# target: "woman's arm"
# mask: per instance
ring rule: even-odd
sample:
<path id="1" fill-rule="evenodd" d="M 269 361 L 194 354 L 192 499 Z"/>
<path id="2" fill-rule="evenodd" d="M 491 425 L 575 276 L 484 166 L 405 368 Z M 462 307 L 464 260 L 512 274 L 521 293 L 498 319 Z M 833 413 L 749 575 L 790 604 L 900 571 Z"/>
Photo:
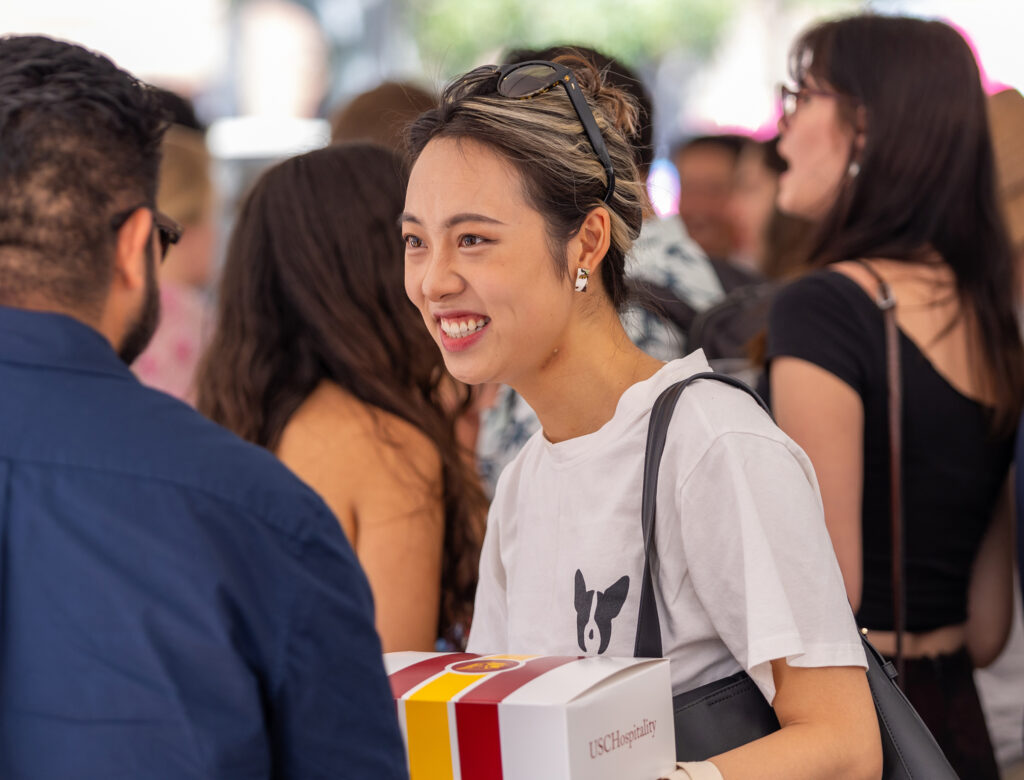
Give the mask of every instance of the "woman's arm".
<path id="1" fill-rule="evenodd" d="M 845 596 L 808 461 L 776 432 L 764 431 L 752 424 L 749 431 L 720 435 L 682 482 L 679 501 L 683 548 L 692 582 L 720 638 L 770 698 L 782 727 L 777 733 L 711 759 L 727 780 L 823 778 L 879 778 L 881 771 L 881 747 L 877 719 L 863 665 L 863 652 Z M 716 516 L 699 513 L 701 507 L 714 507 Z"/>
<path id="2" fill-rule="evenodd" d="M 845 583 L 848 598 L 855 612 L 859 609 L 862 585 L 862 533 L 861 524 L 863 469 L 863 407 L 859 395 L 847 384 L 828 371 L 810 362 L 790 357 L 778 357 L 771 362 L 770 385 L 773 412 L 778 424 L 805 452 L 813 464 L 822 497 L 825 521 Z"/>
<path id="3" fill-rule="evenodd" d="M 826 528 L 810 462 L 758 412 L 756 419 L 735 408 L 729 418 L 744 429 L 718 435 L 680 484 L 678 502 L 681 524 L 681 544 L 693 586 L 719 636 L 771 701 L 782 727 L 779 732 L 712 759 L 727 780 L 750 778 L 878 778 L 881 770 L 881 747 L 877 719 L 864 668 L 864 653 L 845 597 L 844 584 Z M 712 397 L 706 384 L 703 412 L 710 421 L 724 414 L 724 394 Z"/>
<path id="4" fill-rule="evenodd" d="M 966 629 L 967 648 L 976 667 L 985 667 L 994 661 L 1004 646 L 1011 630 L 1013 603 L 1013 552 L 1014 548 L 1013 521 L 1013 479 L 1008 477 L 995 508 L 993 519 L 984 537 L 973 565 L 968 594 L 968 619 Z"/>
<path id="5" fill-rule="evenodd" d="M 403 650 L 434 650 L 438 632 L 444 529 L 440 458 L 432 443 L 422 434 L 409 426 L 397 448 L 380 441 L 376 442 L 376 452 L 363 452 L 364 461 L 354 505 L 357 531 L 355 550 L 368 579 L 374 596 L 377 626 L 384 652 Z"/>
<path id="6" fill-rule="evenodd" d="M 782 729 L 770 735 L 711 759 L 726 780 L 743 780 L 747 778 L 762 780 L 817 780 L 824 777 L 834 780 L 878 780 L 882 771 L 882 751 L 877 718 L 864 670 L 858 667 L 833 667 L 813 668 L 791 667 L 782 659 L 771 662 L 777 692 L 773 704 Z"/>

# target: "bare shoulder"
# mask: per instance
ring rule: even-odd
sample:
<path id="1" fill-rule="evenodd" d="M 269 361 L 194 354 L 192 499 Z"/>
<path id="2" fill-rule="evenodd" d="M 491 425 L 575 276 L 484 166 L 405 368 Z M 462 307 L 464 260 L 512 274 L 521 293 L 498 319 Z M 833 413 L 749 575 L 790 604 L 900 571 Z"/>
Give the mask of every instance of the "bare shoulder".
<path id="1" fill-rule="evenodd" d="M 874 291 L 877 285 L 868 270 L 858 261 L 849 260 L 833 263 L 827 266 L 828 269 L 842 274 L 856 281 L 869 291 Z"/>
<path id="2" fill-rule="evenodd" d="M 323 381 L 303 402 L 287 422 L 277 449 L 277 454 L 286 462 L 328 457 L 332 460 L 347 457 L 352 448 L 350 444 L 360 433 L 361 427 L 359 423 L 360 411 L 359 406 L 352 397 L 339 387 Z"/>
<path id="3" fill-rule="evenodd" d="M 910 262 L 881 258 L 866 258 L 862 260 L 849 260 L 830 264 L 828 268 L 842 274 L 855 281 L 871 295 L 876 295 L 879 287 L 876 274 L 884 280 L 896 291 L 903 291 L 913 302 L 918 303 L 922 299 L 941 297 L 941 291 L 955 285 L 955 278 L 951 267 L 933 253 L 929 262 Z"/>
<path id="4" fill-rule="evenodd" d="M 873 299 L 877 298 L 880 292 L 879 283 L 872 270 L 892 285 L 893 280 L 887 266 L 889 261 L 873 259 L 864 261 L 851 260 L 832 263 L 826 267 L 830 270 L 836 272 L 854 281 L 863 289 L 865 293 Z M 871 270 L 865 267 L 864 262 L 870 263 Z"/>
<path id="5" fill-rule="evenodd" d="M 412 423 L 360 400 L 338 385 L 323 381 L 299 408 L 287 424 L 277 452 L 285 461 L 290 456 L 296 458 L 323 458 L 334 464 L 345 464 L 359 471 L 367 470 L 371 467 L 390 466 L 413 463 L 421 469 L 440 470 L 440 458 L 431 439 Z"/>
<path id="6" fill-rule="evenodd" d="M 395 488 L 438 483 L 441 469 L 440 455 L 429 437 L 409 422 L 363 402 L 333 383 L 323 382 L 307 398 L 287 423 L 277 450 L 278 457 L 322 496 L 346 527 L 354 522 L 357 506 L 367 494 Z"/>
<path id="7" fill-rule="evenodd" d="M 441 470 L 441 457 L 435 444 L 419 427 L 398 416 L 374 407 L 364 406 L 363 412 L 368 416 L 364 428 L 367 438 L 373 442 L 367 448 L 380 466 L 401 471 L 412 468 L 416 474 L 426 478 L 438 478 Z"/>
<path id="8" fill-rule="evenodd" d="M 968 311 L 957 290 L 955 275 L 951 267 L 934 253 L 929 262 L 906 262 L 888 259 L 867 259 L 871 269 L 889 284 L 896 302 L 895 316 L 901 332 L 911 340 L 939 375 L 958 392 L 981 403 L 990 404 L 995 402 L 983 379 L 987 368 L 976 361 L 982 344 L 968 326 L 964 312 Z M 879 284 L 868 269 L 858 262 L 849 261 L 833 264 L 830 268 L 854 280 L 873 298 L 877 297 Z"/>

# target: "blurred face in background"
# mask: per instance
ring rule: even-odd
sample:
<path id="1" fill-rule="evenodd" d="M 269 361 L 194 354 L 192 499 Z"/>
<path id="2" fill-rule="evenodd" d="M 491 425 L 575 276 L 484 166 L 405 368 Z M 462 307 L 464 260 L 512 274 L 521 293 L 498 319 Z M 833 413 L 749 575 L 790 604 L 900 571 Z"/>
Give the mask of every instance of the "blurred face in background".
<path id="1" fill-rule="evenodd" d="M 166 261 L 160 268 L 161 281 L 168 281 L 201 290 L 206 288 L 212 281 L 217 234 L 213 212 L 211 208 L 202 221 L 184 226 L 184 231 L 178 243 L 169 250 Z"/>
<path id="2" fill-rule="evenodd" d="M 212 279 L 216 242 L 216 217 L 210 157 L 201 132 L 175 125 L 168 130 L 162 145 L 163 154 L 157 198 L 159 208 L 184 227 L 184 231 L 178 243 L 171 248 L 159 271 L 161 281 L 199 289 L 206 288 Z"/>
<path id="3" fill-rule="evenodd" d="M 779 178 L 778 208 L 786 213 L 816 221 L 824 217 L 835 201 L 841 184 L 848 171 L 854 140 L 854 129 L 840 118 L 839 102 L 842 98 L 836 94 L 826 85 L 819 85 L 809 78 L 806 85 L 801 89 L 793 112 L 779 121 L 780 139 L 778 147 L 779 155 L 787 162 L 788 168 Z"/>
<path id="4" fill-rule="evenodd" d="M 725 148 L 702 144 L 681 150 L 672 160 L 678 171 L 680 184 L 679 215 L 691 237 L 712 257 L 723 258 L 730 256 L 735 249 L 735 240 L 728 212 L 728 206 L 733 187 L 736 160 L 734 154 Z"/>
<path id="5" fill-rule="evenodd" d="M 767 225 L 774 209 L 778 186 L 777 174 L 766 165 L 764 147 L 757 143 L 750 143 L 743 149 L 736 167 L 735 183 L 728 206 L 728 212 L 733 225 L 736 243 L 735 252 L 738 259 L 756 269 L 760 264 Z"/>

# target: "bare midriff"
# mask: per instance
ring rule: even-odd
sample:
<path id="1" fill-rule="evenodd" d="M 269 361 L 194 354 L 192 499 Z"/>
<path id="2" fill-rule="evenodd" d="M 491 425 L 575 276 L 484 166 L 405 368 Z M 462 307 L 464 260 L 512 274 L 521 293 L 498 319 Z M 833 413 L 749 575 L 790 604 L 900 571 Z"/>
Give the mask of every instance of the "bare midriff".
<path id="1" fill-rule="evenodd" d="M 966 628 L 964 624 L 953 625 L 921 633 L 904 632 L 903 637 L 903 654 L 905 658 L 915 658 L 932 657 L 954 653 L 966 644 Z M 896 633 L 889 631 L 878 631 L 869 629 L 867 635 L 868 640 L 883 655 L 894 657 L 896 650 Z"/>

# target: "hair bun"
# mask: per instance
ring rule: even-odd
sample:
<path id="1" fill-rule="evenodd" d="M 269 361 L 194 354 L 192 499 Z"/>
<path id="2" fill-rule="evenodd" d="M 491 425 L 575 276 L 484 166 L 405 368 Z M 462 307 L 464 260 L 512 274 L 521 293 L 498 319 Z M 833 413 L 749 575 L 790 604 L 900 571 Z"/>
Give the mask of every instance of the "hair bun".
<path id="1" fill-rule="evenodd" d="M 603 119 L 632 140 L 636 140 L 640 134 L 639 107 L 634 97 L 624 90 L 607 82 L 603 71 L 599 70 L 587 59 L 581 55 L 567 54 L 556 57 L 554 61 L 570 68 L 584 93 Z"/>

